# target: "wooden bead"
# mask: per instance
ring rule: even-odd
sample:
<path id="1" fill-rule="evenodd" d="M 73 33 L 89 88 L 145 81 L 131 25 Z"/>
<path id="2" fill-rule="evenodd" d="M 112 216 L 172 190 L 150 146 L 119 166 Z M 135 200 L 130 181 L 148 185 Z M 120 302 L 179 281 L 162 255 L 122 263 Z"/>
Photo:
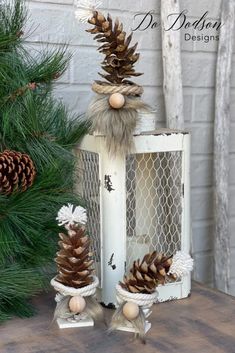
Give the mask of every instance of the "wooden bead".
<path id="1" fill-rule="evenodd" d="M 115 109 L 119 109 L 123 107 L 125 104 L 125 98 L 122 94 L 118 93 L 115 93 L 111 95 L 109 99 L 109 103 L 111 107 Z"/>
<path id="2" fill-rule="evenodd" d="M 82 313 L 84 310 L 86 306 L 86 303 L 83 297 L 81 296 L 74 296 L 76 297 L 72 297 L 69 302 L 69 308 L 71 312 L 76 313 Z"/>
<path id="3" fill-rule="evenodd" d="M 126 319 L 130 320 L 134 320 L 138 317 L 139 313 L 139 306 L 136 304 L 132 302 L 127 302 L 123 307 L 123 314 L 126 318 Z"/>

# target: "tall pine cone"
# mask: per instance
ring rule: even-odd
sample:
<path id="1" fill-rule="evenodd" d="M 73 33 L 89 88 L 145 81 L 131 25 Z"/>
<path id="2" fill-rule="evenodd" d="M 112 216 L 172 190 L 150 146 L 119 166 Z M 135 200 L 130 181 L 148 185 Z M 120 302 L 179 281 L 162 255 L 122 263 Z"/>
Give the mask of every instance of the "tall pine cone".
<path id="1" fill-rule="evenodd" d="M 126 33 L 123 29 L 123 26 L 117 18 L 113 26 L 113 21 L 110 15 L 106 17 L 99 12 L 95 11 L 92 18 L 87 21 L 95 27 L 86 31 L 92 34 L 97 34 L 94 38 L 97 42 L 102 43 L 98 50 L 106 56 L 102 64 L 102 69 L 108 74 L 103 74 L 99 73 L 99 75 L 108 81 L 114 84 L 120 84 L 122 83 L 133 84 L 132 82 L 125 79 L 135 76 L 139 76 L 143 74 L 135 72 L 134 65 L 138 61 L 140 54 L 136 53 L 137 43 L 131 47 L 129 46 L 132 39 L 132 34 L 127 37 Z"/>
<path id="2" fill-rule="evenodd" d="M 166 256 L 162 254 L 157 254 L 156 250 L 153 253 L 145 255 L 141 263 L 140 260 L 134 261 L 133 266 L 130 271 L 130 275 L 124 276 L 124 281 L 119 284 L 128 291 L 134 293 L 142 293 L 149 294 L 154 292 L 156 288 L 159 284 L 164 284 L 167 279 L 171 279 L 175 280 L 174 276 L 167 274 L 169 270 L 172 263 L 172 256 Z"/>
<path id="3" fill-rule="evenodd" d="M 57 275 L 56 280 L 61 283 L 67 286 L 75 288 L 80 288 L 91 284 L 93 280 L 92 275 L 93 269 L 91 268 L 93 261 L 91 258 L 92 254 L 89 250 L 90 245 L 90 241 L 88 237 L 84 228 L 77 226 L 72 226 L 68 232 L 68 236 L 62 233 L 59 234 L 61 241 L 59 241 L 60 250 L 57 254 L 57 258 L 54 260 L 57 264 L 59 274 Z"/>
<path id="4" fill-rule="evenodd" d="M 23 192 L 32 185 L 36 175 L 36 171 L 32 160 L 27 154 L 23 154 L 15 151 L 6 150 L 0 154 L 0 193 L 8 195 L 14 191 L 18 190 Z"/>

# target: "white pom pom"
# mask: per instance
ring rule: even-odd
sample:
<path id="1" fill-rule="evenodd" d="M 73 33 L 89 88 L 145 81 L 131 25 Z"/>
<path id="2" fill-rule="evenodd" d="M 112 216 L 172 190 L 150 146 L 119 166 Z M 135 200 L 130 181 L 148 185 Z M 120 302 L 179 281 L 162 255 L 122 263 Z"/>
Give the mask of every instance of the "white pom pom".
<path id="1" fill-rule="evenodd" d="M 75 10 L 75 16 L 78 21 L 85 23 L 91 18 L 92 18 L 94 11 L 98 9 L 102 4 L 102 1 L 100 0 L 78 0 L 75 2 L 75 6 L 78 8 Z"/>
<path id="2" fill-rule="evenodd" d="M 70 226 L 76 224 L 80 224 L 85 225 L 87 221 L 87 217 L 86 210 L 82 207 L 79 206 L 75 207 L 74 205 L 70 204 L 66 205 L 68 206 L 63 206 L 59 211 L 56 220 L 58 220 L 58 225 L 60 226 L 64 225 L 66 226 Z"/>
<path id="3" fill-rule="evenodd" d="M 193 269 L 193 262 L 194 262 L 190 255 L 180 251 L 178 251 L 173 257 L 173 261 L 169 271 L 168 274 L 172 274 L 177 276 L 179 278 L 183 278 L 181 277 L 185 276 L 190 273 Z"/>

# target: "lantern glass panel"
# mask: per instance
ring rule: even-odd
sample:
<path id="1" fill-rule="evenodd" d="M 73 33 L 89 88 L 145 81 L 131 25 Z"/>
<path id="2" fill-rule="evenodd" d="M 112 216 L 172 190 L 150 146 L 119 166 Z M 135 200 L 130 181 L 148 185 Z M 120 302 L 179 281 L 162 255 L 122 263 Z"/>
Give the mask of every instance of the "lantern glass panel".
<path id="1" fill-rule="evenodd" d="M 170 255 L 181 249 L 182 213 L 182 152 L 179 151 L 169 152 L 134 154 L 127 156 L 126 161 L 126 189 L 127 197 L 126 201 L 127 251 L 126 262 L 127 270 L 131 267 L 134 260 L 141 258 L 147 253 L 155 250 Z"/>

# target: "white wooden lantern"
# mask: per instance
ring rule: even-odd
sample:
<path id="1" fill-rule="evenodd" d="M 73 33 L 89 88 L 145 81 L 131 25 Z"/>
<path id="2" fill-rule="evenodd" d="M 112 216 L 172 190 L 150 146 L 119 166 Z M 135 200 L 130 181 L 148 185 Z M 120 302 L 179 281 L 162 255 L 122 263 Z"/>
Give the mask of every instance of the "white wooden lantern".
<path id="1" fill-rule="evenodd" d="M 86 135 L 77 151 L 78 163 L 78 190 L 86 201 L 86 207 L 88 211 L 88 230 L 93 240 L 93 249 L 95 253 L 96 270 L 100 280 L 101 300 L 105 305 L 114 304 L 116 300 L 115 287 L 136 258 L 141 258 L 147 253 L 155 250 L 168 254 L 174 254 L 178 249 L 188 253 L 190 246 L 190 183 L 189 171 L 190 141 L 190 135 L 186 132 L 173 131 L 168 129 L 149 132 L 134 137 L 134 147 L 131 155 L 111 157 L 106 148 L 104 136 Z M 183 298 L 189 296 L 191 285 L 190 274 L 180 281 L 158 287 L 158 301 L 163 301 Z"/>

